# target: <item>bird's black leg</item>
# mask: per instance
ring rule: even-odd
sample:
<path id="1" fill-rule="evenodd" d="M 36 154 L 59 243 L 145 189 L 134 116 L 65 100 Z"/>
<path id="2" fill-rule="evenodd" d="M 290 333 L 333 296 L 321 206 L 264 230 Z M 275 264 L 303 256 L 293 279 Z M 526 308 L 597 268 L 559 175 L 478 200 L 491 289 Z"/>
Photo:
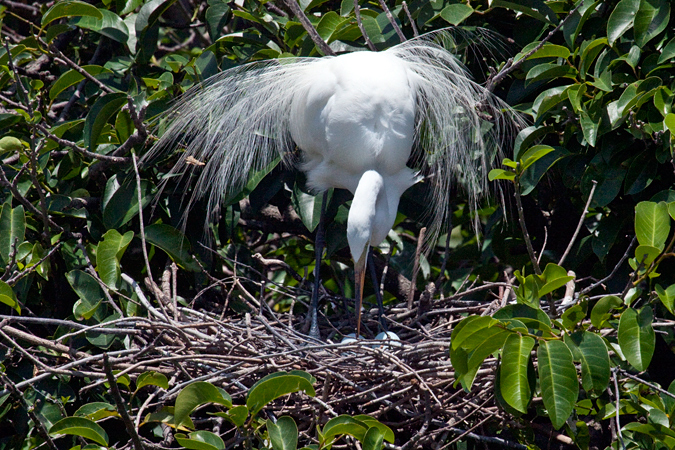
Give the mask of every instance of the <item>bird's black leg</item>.
<path id="1" fill-rule="evenodd" d="M 321 210 L 319 222 L 317 229 L 315 241 L 315 256 L 314 283 L 310 307 L 309 313 L 310 317 L 310 326 L 309 335 L 316 339 L 320 339 L 320 334 L 318 326 L 318 306 L 319 292 L 321 283 L 320 274 L 320 270 L 321 260 L 325 243 L 325 239 L 324 220 L 326 205 L 328 198 L 328 191 L 324 191 L 322 199 Z"/>
<path id="2" fill-rule="evenodd" d="M 370 247 L 368 254 L 368 260 L 367 264 L 369 268 L 374 289 L 378 305 L 378 319 L 381 327 L 384 332 L 388 331 L 388 327 L 385 319 L 384 318 L 384 314 L 383 301 L 382 294 L 380 290 L 380 286 L 378 281 L 373 259 L 373 247 Z"/>

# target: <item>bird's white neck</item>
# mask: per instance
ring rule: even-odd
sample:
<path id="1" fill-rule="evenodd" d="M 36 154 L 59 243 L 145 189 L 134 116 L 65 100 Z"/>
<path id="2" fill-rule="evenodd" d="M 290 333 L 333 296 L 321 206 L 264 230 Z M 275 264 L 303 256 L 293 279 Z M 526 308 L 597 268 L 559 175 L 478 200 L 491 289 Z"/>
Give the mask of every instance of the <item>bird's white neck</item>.
<path id="1" fill-rule="evenodd" d="M 417 180 L 414 172 L 407 167 L 394 176 L 385 176 L 374 170 L 369 170 L 363 173 L 354 192 L 354 196 L 347 220 L 347 237 L 353 260 L 358 261 L 368 249 L 369 245 L 377 246 L 383 241 L 395 222 L 400 197 L 406 189 L 413 185 Z"/>

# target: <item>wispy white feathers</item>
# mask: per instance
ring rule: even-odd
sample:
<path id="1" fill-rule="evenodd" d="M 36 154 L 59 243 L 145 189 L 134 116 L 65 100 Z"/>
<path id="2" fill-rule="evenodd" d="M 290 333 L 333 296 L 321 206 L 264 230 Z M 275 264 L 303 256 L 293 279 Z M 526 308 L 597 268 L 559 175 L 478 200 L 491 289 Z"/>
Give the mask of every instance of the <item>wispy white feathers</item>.
<path id="1" fill-rule="evenodd" d="M 312 66 L 324 58 L 288 58 L 276 61 L 256 62 L 222 72 L 190 90 L 180 98 L 167 117 L 168 126 L 148 158 L 168 149 L 183 148 L 185 152 L 170 173 L 183 175 L 191 170 L 192 158 L 203 163 L 192 196 L 186 205 L 188 210 L 199 197 L 208 197 L 208 213 L 211 217 L 225 198 L 238 192 L 245 184 L 251 172 L 267 166 L 279 157 L 285 158 L 297 149 L 291 137 L 293 101 L 297 93 L 306 89 L 311 77 L 304 76 Z M 472 209 L 476 209 L 479 197 L 487 189 L 487 171 L 499 149 L 509 125 L 515 121 L 515 116 L 505 104 L 471 79 L 462 64 L 447 49 L 433 41 L 450 37 L 447 33 L 436 33 L 411 40 L 386 50 L 410 71 L 416 102 L 414 160 L 432 185 L 433 198 L 428 201 L 432 226 L 429 235 L 435 239 L 447 219 L 451 184 L 456 181 L 464 187 Z"/>

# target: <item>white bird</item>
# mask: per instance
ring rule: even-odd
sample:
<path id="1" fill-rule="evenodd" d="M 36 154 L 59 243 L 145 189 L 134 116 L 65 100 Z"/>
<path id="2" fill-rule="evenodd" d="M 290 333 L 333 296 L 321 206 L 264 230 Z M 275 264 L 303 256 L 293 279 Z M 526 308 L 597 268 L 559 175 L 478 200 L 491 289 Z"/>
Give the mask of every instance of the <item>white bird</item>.
<path id="1" fill-rule="evenodd" d="M 318 58 L 291 58 L 251 63 L 222 72 L 188 91 L 171 110 L 165 130 L 151 154 L 181 145 L 186 149 L 171 173 L 184 173 L 192 160 L 204 162 L 188 207 L 201 196 L 208 196 L 208 211 L 212 216 L 225 197 L 242 189 L 252 170 L 261 170 L 280 156 L 289 163 L 296 146 L 303 152 L 299 168 L 306 173 L 309 187 L 318 192 L 333 188 L 347 189 L 354 195 L 347 220 L 347 239 L 355 265 L 357 337 L 360 331 L 361 302 L 368 249 L 382 242 L 394 224 L 401 194 L 421 178 L 418 173 L 425 172 L 432 187 L 428 205 L 430 217 L 430 240 L 436 238 L 449 213 L 450 185 L 456 180 L 466 189 L 472 210 L 476 208 L 477 202 L 487 183 L 486 171 L 499 149 L 506 125 L 514 120 L 514 114 L 504 103 L 472 80 L 460 62 L 434 39 L 449 37 L 447 33 L 435 33 L 408 41 L 378 53 L 365 51 Z M 482 111 L 501 112 L 487 122 Z"/>

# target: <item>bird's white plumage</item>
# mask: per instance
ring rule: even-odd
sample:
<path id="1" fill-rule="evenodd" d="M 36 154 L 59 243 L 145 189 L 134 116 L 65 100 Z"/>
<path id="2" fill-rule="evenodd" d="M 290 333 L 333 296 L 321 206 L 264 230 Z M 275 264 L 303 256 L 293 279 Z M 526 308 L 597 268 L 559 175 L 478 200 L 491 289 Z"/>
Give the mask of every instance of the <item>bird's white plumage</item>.
<path id="1" fill-rule="evenodd" d="M 407 41 L 380 53 L 360 52 L 321 58 L 291 58 L 249 64 L 222 72 L 187 92 L 176 104 L 168 118 L 164 132 L 151 155 L 182 143 L 185 151 L 172 173 L 188 172 L 189 157 L 204 162 L 189 204 L 200 196 L 208 195 L 208 212 L 217 211 L 224 198 L 238 191 L 246 182 L 251 172 L 267 166 L 277 158 L 293 154 L 296 146 L 302 150 L 300 168 L 306 172 L 310 186 L 317 190 L 335 187 L 348 189 L 355 195 L 348 220 L 350 249 L 357 260 L 364 235 L 368 243 L 376 245 L 383 239 L 393 224 L 401 194 L 415 182 L 418 169 L 429 175 L 432 197 L 427 202 L 432 223 L 427 234 L 433 240 L 447 219 L 451 182 L 457 180 L 465 188 L 472 209 L 486 185 L 486 170 L 497 152 L 503 124 L 510 124 L 515 117 L 502 102 L 470 79 L 462 66 L 452 54 L 434 40 L 450 38 L 442 32 Z M 487 122 L 480 111 L 502 111 Z"/>

